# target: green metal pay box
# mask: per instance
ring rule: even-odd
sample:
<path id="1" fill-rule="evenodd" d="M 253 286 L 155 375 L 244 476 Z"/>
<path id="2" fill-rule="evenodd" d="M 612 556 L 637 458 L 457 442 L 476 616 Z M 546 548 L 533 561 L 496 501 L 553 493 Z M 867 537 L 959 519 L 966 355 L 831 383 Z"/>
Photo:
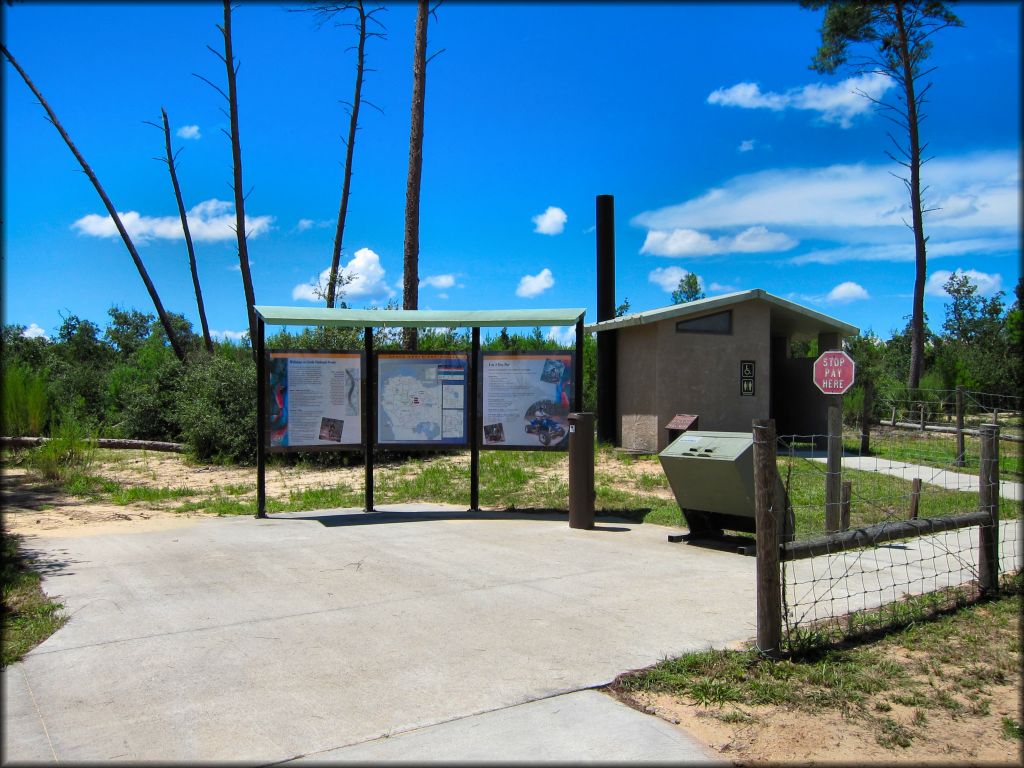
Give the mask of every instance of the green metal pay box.
<path id="1" fill-rule="evenodd" d="M 721 536 L 723 529 L 755 533 L 755 509 L 753 471 L 753 439 L 751 433 L 691 431 L 682 434 L 658 455 L 676 500 L 686 519 L 691 536 Z M 776 498 L 784 499 L 789 523 L 779 526 L 784 530 L 793 531 L 792 511 L 781 482 L 777 479 Z"/>

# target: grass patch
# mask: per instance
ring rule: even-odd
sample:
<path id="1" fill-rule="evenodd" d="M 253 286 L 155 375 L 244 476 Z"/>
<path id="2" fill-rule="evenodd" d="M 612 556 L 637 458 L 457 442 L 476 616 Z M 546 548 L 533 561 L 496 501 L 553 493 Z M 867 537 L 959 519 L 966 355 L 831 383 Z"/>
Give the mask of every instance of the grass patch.
<path id="1" fill-rule="evenodd" d="M 4 531 L 2 539 L 2 565 L 0 569 L 0 583 L 2 587 L 2 661 L 4 668 L 17 661 L 61 627 L 67 620 L 61 603 L 51 600 L 42 592 L 40 575 L 32 569 L 33 561 L 20 548 L 21 536 Z"/>
<path id="2" fill-rule="evenodd" d="M 751 647 L 744 650 L 709 650 L 665 660 L 651 668 L 623 675 L 611 686 L 623 696 L 644 692 L 669 694 L 688 703 L 708 707 L 738 707 L 764 705 L 794 708 L 814 714 L 834 709 L 869 724 L 877 742 L 888 749 L 905 748 L 928 729 L 942 726 L 934 720 L 943 717 L 985 717 L 990 713 L 990 697 L 978 694 L 978 685 L 964 686 L 964 678 L 974 675 L 987 684 L 1001 680 L 1006 684 L 1018 671 L 1020 589 L 1017 583 L 994 599 L 971 605 L 867 640 L 797 653 L 781 660 L 764 657 Z M 1021 726 L 1017 720 L 1003 718 L 1003 739 L 1022 739 Z M 896 718 L 893 705 L 913 708 L 913 713 Z M 743 717 L 728 715 L 737 722 L 744 722 Z"/>
<path id="3" fill-rule="evenodd" d="M 976 436 L 964 435 L 964 466 L 956 467 L 956 436 L 937 435 L 931 432 L 915 437 L 913 432 L 889 434 L 885 436 L 873 435 L 870 444 L 871 455 L 903 462 L 933 467 L 977 476 L 980 469 L 980 439 Z M 1024 481 L 1024 444 L 1001 440 L 999 446 L 999 463 L 1001 480 Z M 850 454 L 860 454 L 860 435 L 847 434 L 844 439 L 844 450 Z"/>
<path id="4" fill-rule="evenodd" d="M 1001 723 L 1001 737 L 1008 740 L 1024 740 L 1024 730 L 1020 722 L 1008 716 L 1003 716 Z"/>
<path id="5" fill-rule="evenodd" d="M 226 497 L 215 497 L 185 503 L 175 507 L 173 511 L 180 513 L 197 512 L 221 516 L 230 515 L 256 515 L 256 500 L 242 500 Z M 272 508 L 274 504 L 273 500 L 267 499 L 267 505 L 268 511 L 285 511 L 278 508 Z"/>
<path id="6" fill-rule="evenodd" d="M 179 487 L 175 488 L 163 487 L 132 486 L 126 487 L 120 486 L 115 490 L 111 492 L 111 500 L 118 505 L 127 505 L 135 503 L 154 503 L 172 499 L 177 499 L 196 495 L 197 491 L 187 487 Z"/>

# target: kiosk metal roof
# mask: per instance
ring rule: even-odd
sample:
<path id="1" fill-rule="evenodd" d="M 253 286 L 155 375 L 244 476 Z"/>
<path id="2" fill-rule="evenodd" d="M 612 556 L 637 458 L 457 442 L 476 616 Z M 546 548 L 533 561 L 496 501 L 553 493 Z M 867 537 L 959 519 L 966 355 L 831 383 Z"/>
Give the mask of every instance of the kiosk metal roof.
<path id="1" fill-rule="evenodd" d="M 793 333 L 813 334 L 822 330 L 833 331 L 845 336 L 858 334 L 858 327 L 771 294 L 761 289 L 750 289 L 623 316 L 584 326 L 586 332 L 599 332 L 658 322 L 664 320 L 702 314 L 726 308 L 750 300 L 764 301 L 772 307 L 772 323 Z"/>
<path id="2" fill-rule="evenodd" d="M 313 307 L 255 306 L 255 310 L 267 325 L 312 325 L 328 327 L 412 327 L 419 328 L 442 327 L 507 327 L 568 326 L 575 325 L 585 314 L 585 308 L 526 310 L 483 310 L 475 311 L 334 309 Z"/>

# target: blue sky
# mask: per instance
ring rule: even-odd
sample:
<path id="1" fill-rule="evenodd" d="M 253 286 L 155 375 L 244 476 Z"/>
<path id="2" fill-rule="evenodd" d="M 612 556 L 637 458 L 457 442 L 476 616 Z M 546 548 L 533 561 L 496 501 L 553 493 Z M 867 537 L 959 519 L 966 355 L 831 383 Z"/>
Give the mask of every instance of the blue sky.
<path id="1" fill-rule="evenodd" d="M 914 271 L 912 234 L 904 224 L 907 196 L 886 154 L 890 124 L 852 90 L 892 97 L 881 80 L 819 75 L 807 68 L 818 42 L 821 14 L 778 4 L 484 4 L 449 2 L 430 23 L 430 53 L 444 49 L 428 67 L 420 242 L 421 309 L 586 307 L 589 322 L 595 315 L 595 196 L 616 196 L 617 299 L 640 311 L 669 304 L 671 290 L 688 270 L 698 275 L 708 295 L 760 287 L 888 338 L 910 314 Z M 180 155 L 179 175 L 190 216 L 210 328 L 229 339 L 247 328 L 233 232 L 230 155 L 222 97 L 192 74 L 224 84 L 223 66 L 205 46 L 220 48 L 220 4 L 30 4 L 4 6 L 4 43 L 36 83 L 122 213 L 165 305 L 198 323 L 185 248 L 163 155 L 162 134 L 150 125 L 166 106 Z M 257 304 L 313 306 L 310 288 L 329 263 L 340 192 L 343 143 L 354 73 L 353 30 L 317 25 L 309 14 L 287 12 L 288 5 L 243 3 L 233 14 L 250 244 Z M 935 37 L 933 85 L 923 130 L 933 158 L 923 172 L 931 205 L 927 313 L 933 331 L 942 328 L 945 276 L 959 269 L 973 276 L 983 292 L 1012 291 L 1020 274 L 1020 4 L 954 6 L 966 26 Z M 17 73 L 3 62 L 4 320 L 52 336 L 68 312 L 105 326 L 110 305 L 153 311 L 144 286 L 91 185 Z M 370 41 L 366 97 L 383 110 L 363 109 L 342 263 L 356 276 L 345 298 L 354 308 L 400 301 L 415 5 L 398 3 L 382 14 L 388 39 Z"/>

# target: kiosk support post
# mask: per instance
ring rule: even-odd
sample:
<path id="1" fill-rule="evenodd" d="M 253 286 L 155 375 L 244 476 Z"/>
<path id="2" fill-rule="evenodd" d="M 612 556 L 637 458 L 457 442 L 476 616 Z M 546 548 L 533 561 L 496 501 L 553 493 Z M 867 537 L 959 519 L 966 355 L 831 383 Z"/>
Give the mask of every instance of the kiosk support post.
<path id="1" fill-rule="evenodd" d="M 469 378 L 468 383 L 470 414 L 469 418 L 471 459 L 470 470 L 470 511 L 479 511 L 479 452 L 480 430 L 478 400 L 480 344 L 480 330 L 479 326 L 473 326 L 472 331 L 471 351 L 468 374 Z"/>
<path id="2" fill-rule="evenodd" d="M 364 465 L 365 471 L 364 484 L 365 512 L 369 513 L 374 511 L 373 452 L 373 448 L 375 440 L 374 431 L 376 424 L 376 388 L 374 378 L 373 349 L 373 327 L 365 327 L 364 332 L 365 377 L 365 389 L 366 395 L 363 408 L 365 421 L 363 433 L 364 437 Z"/>
<path id="3" fill-rule="evenodd" d="M 263 319 L 257 315 L 257 337 L 255 344 L 257 371 L 257 507 L 256 518 L 266 518 L 266 494 L 265 481 L 266 459 L 266 370 L 265 347 L 265 324 Z"/>

